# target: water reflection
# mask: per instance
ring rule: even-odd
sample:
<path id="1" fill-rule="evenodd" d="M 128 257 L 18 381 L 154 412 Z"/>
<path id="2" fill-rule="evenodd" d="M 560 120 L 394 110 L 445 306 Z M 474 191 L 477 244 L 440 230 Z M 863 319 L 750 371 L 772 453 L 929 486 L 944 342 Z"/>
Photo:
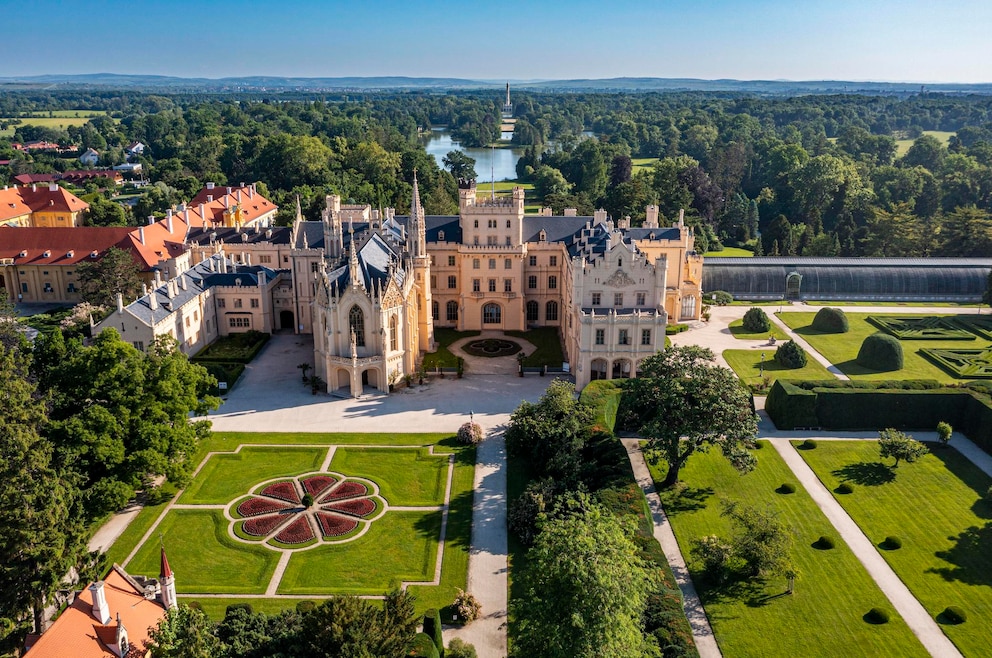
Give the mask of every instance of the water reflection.
<path id="1" fill-rule="evenodd" d="M 425 150 L 434 157 L 440 167 L 444 167 L 442 160 L 447 153 L 453 150 L 459 150 L 476 160 L 475 168 L 479 181 L 487 181 L 494 180 L 499 181 L 516 179 L 516 163 L 524 153 L 524 148 L 491 148 L 462 147 L 453 140 L 449 132 L 444 129 L 433 129 L 425 141 Z M 506 137 L 513 133 L 504 133 Z"/>

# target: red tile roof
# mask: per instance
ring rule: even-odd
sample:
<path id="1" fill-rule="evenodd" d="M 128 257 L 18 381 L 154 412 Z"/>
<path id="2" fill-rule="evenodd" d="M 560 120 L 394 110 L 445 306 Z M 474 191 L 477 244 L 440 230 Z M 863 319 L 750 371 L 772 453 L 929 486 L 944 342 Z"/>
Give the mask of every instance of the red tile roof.
<path id="1" fill-rule="evenodd" d="M 91 252 L 97 252 L 99 258 L 112 246 L 130 250 L 129 238 L 133 229 L 129 227 L 85 227 L 65 228 L 1 227 L 0 232 L 0 258 L 12 258 L 16 264 L 32 264 L 73 265 L 81 262 L 97 260 L 91 257 Z"/>
<path id="2" fill-rule="evenodd" d="M 210 228 L 223 224 L 223 214 L 229 207 L 240 206 L 243 212 L 243 224 L 248 225 L 267 214 L 275 212 L 279 207 L 257 192 L 253 184 L 233 187 L 224 186 L 204 187 L 187 206 L 191 211 L 190 223 L 194 227 Z M 201 217 L 201 204 L 204 210 Z"/>
<path id="3" fill-rule="evenodd" d="M 48 173 L 35 174 L 25 173 L 16 175 L 12 178 L 19 184 L 27 186 L 38 183 L 47 183 L 59 180 L 60 174 Z"/>
<path id="4" fill-rule="evenodd" d="M 89 205 L 62 187 L 56 187 L 53 191 L 48 183 L 43 185 L 17 186 L 0 191 L 0 222 L 34 212 L 76 212 L 88 209 Z"/>

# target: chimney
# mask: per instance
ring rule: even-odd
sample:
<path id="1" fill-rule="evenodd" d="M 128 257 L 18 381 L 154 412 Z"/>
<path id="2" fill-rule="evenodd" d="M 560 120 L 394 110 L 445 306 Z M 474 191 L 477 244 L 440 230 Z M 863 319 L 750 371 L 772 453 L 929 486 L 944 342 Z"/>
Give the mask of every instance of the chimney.
<path id="1" fill-rule="evenodd" d="M 173 210 L 169 209 L 166 214 L 166 224 L 168 232 L 171 234 L 173 233 Z"/>
<path id="2" fill-rule="evenodd" d="M 260 270 L 258 274 L 258 279 L 259 287 L 264 287 L 266 283 L 266 274 L 264 270 Z"/>
<path id="3" fill-rule="evenodd" d="M 180 286 L 182 290 L 187 290 L 188 288 L 186 277 L 182 276 L 180 276 L 178 280 Z"/>
<path id="4" fill-rule="evenodd" d="M 236 197 L 237 199 L 237 203 L 240 205 L 242 202 L 242 190 L 239 188 L 237 191 Z"/>
<path id="5" fill-rule="evenodd" d="M 575 208 L 565 208 L 563 212 L 563 216 L 569 217 L 573 217 L 577 216 L 577 209 Z"/>
<path id="6" fill-rule="evenodd" d="M 543 207 L 540 212 L 540 216 L 549 217 L 553 216 L 553 209 L 549 207 Z"/>
<path id="7" fill-rule="evenodd" d="M 58 191 L 59 187 L 57 183 L 55 182 L 50 182 L 49 185 L 49 190 L 50 192 L 54 192 Z"/>
<path id="8" fill-rule="evenodd" d="M 215 186 L 215 183 L 213 182 L 207 182 L 206 185 L 206 189 L 209 190 L 213 190 Z"/>
<path id="9" fill-rule="evenodd" d="M 157 290 L 154 288 L 149 296 L 149 307 L 153 310 L 159 309 L 158 308 Z"/>
<path id="10" fill-rule="evenodd" d="M 594 212 L 594 223 L 598 224 L 606 221 L 607 217 L 607 213 L 604 209 L 600 208 Z"/>
<path id="11" fill-rule="evenodd" d="M 226 195 L 231 195 L 232 191 L 232 187 L 228 186 L 227 189 Z"/>
<path id="12" fill-rule="evenodd" d="M 683 229 L 684 225 L 684 209 L 680 209 L 679 214 L 678 227 Z"/>
<path id="13" fill-rule="evenodd" d="M 37 190 L 37 185 L 34 183 L 32 183 L 32 192 L 38 191 Z"/>
<path id="14" fill-rule="evenodd" d="M 199 212 L 201 219 L 203 223 L 203 227 L 206 228 L 207 226 L 207 218 L 205 210 L 205 204 L 201 203 L 199 206 Z"/>
<path id="15" fill-rule="evenodd" d="M 122 293 L 117 293 L 116 299 L 117 305 L 117 309 L 118 313 L 123 313 L 124 306 Z"/>
<path id="16" fill-rule="evenodd" d="M 138 230 L 139 236 L 139 242 L 143 245 L 145 244 L 145 240 L 144 227 L 140 227 Z"/>
<path id="17" fill-rule="evenodd" d="M 249 199 L 252 199 L 254 195 L 255 189 L 255 185 L 254 183 L 248 188 L 249 190 Z"/>
<path id="18" fill-rule="evenodd" d="M 101 624 L 105 625 L 109 623 L 111 619 L 109 611 L 109 607 L 106 600 L 103 581 L 96 581 L 88 588 L 91 593 L 93 601 L 92 608 L 92 614 Z"/>
<path id="19" fill-rule="evenodd" d="M 208 195 L 207 197 L 207 201 L 209 202 L 213 202 L 213 195 Z"/>

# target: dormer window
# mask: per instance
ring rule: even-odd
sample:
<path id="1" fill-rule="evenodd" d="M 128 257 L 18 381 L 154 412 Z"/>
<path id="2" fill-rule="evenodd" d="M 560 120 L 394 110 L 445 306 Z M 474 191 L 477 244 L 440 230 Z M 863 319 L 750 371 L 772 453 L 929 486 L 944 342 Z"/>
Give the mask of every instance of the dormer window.
<path id="1" fill-rule="evenodd" d="M 43 257 L 45 258 L 49 258 L 51 255 L 51 251 L 49 250 L 45 250 L 43 253 Z"/>
<path id="2" fill-rule="evenodd" d="M 440 230 L 438 233 L 438 240 L 440 241 L 444 241 L 445 237 L 445 234 L 443 230 Z"/>
<path id="3" fill-rule="evenodd" d="M 547 236 L 546 231 L 542 229 L 539 233 L 539 241 L 542 242 L 546 242 L 547 240 Z"/>

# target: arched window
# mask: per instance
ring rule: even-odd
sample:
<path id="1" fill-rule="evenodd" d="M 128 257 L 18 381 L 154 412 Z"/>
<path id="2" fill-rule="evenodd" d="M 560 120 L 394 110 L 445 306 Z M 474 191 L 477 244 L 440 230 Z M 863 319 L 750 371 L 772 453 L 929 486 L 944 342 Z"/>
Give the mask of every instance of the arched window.
<path id="1" fill-rule="evenodd" d="M 349 315 L 349 324 L 351 332 L 353 332 L 355 337 L 355 343 L 357 347 L 363 347 L 366 345 L 365 340 L 365 326 L 364 315 L 360 307 L 356 305 L 351 308 Z"/>
<path id="2" fill-rule="evenodd" d="M 558 303 L 555 301 L 549 301 L 546 305 L 546 321 L 552 322 L 558 320 Z"/>
<path id="3" fill-rule="evenodd" d="M 483 306 L 483 324 L 501 324 L 501 308 L 498 304 L 490 303 Z"/>
<path id="4" fill-rule="evenodd" d="M 393 352 L 398 350 L 398 323 L 396 315 L 391 315 L 389 322 L 390 344 L 390 348 Z M 436 312 L 437 309 L 437 304 L 435 301 L 434 306 Z"/>
<path id="5" fill-rule="evenodd" d="M 532 300 L 527 302 L 526 307 L 526 318 L 527 322 L 534 323 L 539 322 L 539 305 L 537 301 Z"/>
<path id="6" fill-rule="evenodd" d="M 447 302 L 446 307 L 446 317 L 447 321 L 452 322 L 457 322 L 458 318 L 458 303 L 452 300 Z"/>
<path id="7" fill-rule="evenodd" d="M 432 317 L 434 321 L 439 321 L 439 303 L 436 301 L 432 301 Z"/>

